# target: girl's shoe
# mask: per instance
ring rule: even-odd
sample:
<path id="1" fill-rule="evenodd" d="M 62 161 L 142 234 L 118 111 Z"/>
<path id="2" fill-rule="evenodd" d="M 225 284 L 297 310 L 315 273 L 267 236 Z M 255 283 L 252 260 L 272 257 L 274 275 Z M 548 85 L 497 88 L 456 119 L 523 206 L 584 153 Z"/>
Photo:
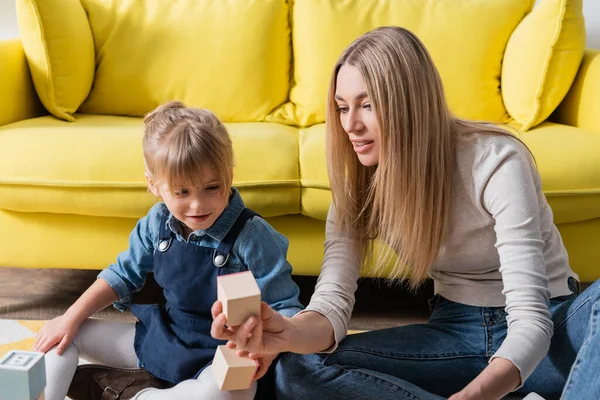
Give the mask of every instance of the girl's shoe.
<path id="1" fill-rule="evenodd" d="M 154 388 L 165 389 L 171 386 L 169 383 L 153 376 L 143 368 L 128 369 L 124 368 L 117 368 L 100 365 L 90 364 L 79 365 L 77 369 L 68 392 L 68 396 L 74 400 L 126 400 L 130 399 L 143 389 L 148 388 Z"/>

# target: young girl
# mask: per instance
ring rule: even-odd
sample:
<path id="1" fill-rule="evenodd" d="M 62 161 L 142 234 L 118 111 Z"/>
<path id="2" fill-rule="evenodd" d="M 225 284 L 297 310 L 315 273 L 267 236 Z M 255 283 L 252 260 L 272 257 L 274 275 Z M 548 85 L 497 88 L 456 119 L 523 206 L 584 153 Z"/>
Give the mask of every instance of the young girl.
<path id="1" fill-rule="evenodd" d="M 235 329 L 225 329 L 220 304 L 213 306 L 213 336 L 231 340 L 243 353 L 250 351 L 250 356 L 286 351 L 311 355 L 284 354 L 276 369 L 277 395 L 283 399 L 417 399 L 498 399 L 512 391 L 537 393 L 547 398 L 588 399 L 600 397 L 598 374 L 600 346 L 600 281 L 579 294 L 578 276 L 570 269 L 567 253 L 542 190 L 540 178 L 527 147 L 510 133 L 491 125 L 461 120 L 450 113 L 445 98 L 441 79 L 425 47 L 414 34 L 400 27 L 385 27 L 370 32 L 357 39 L 341 54 L 332 75 L 327 106 L 327 157 L 333 202 L 327 221 L 324 264 L 308 309 L 291 319 L 268 310 Z M 434 280 L 435 295 L 430 302 L 432 313 L 428 323 L 375 331 L 345 337 L 361 266 L 372 260 L 380 269 L 393 260 L 395 278 L 409 278 L 415 288 L 428 276 Z M 388 245 L 378 255 L 371 246 L 373 237 Z"/>
<path id="2" fill-rule="evenodd" d="M 129 398 L 122 392 L 127 389 L 127 383 L 144 376 L 139 369 L 129 370 L 140 366 L 156 377 L 175 387 L 166 390 L 146 389 L 137 394 L 136 399 L 171 399 L 175 398 L 202 399 L 253 399 L 256 391 L 256 381 L 249 390 L 221 393 L 211 375 L 210 365 L 219 341 L 210 337 L 211 316 L 210 307 L 216 299 L 216 276 L 248 270 L 252 271 L 261 290 L 262 299 L 285 316 L 292 316 L 302 308 L 298 300 L 299 290 L 291 278 L 291 267 L 286 260 L 288 241 L 263 219 L 245 207 L 238 191 L 232 187 L 233 163 L 232 143 L 223 124 L 210 111 L 188 108 L 176 101 L 159 107 L 145 118 L 143 146 L 147 180 L 150 191 L 162 199 L 137 224 L 130 236 L 129 249 L 119 255 L 115 264 L 102 271 L 93 285 L 62 315 L 47 323 L 36 336 L 35 351 L 46 352 L 47 385 L 46 400 L 64 400 L 80 358 L 112 367 L 88 366 L 81 373 L 96 374 L 80 384 L 93 385 L 111 371 L 118 371 L 109 392 L 122 393 L 120 399 Z M 166 298 L 166 305 L 131 305 L 131 312 L 140 320 L 135 324 L 87 319 L 94 313 L 113 303 L 121 311 L 130 307 L 131 294 L 141 289 L 148 273 L 153 273 Z M 263 375 L 274 357 L 268 356 L 259 361 L 258 379 Z M 94 391 L 86 387 L 70 389 L 76 393 Z M 150 376 L 149 386 L 160 382 Z"/>

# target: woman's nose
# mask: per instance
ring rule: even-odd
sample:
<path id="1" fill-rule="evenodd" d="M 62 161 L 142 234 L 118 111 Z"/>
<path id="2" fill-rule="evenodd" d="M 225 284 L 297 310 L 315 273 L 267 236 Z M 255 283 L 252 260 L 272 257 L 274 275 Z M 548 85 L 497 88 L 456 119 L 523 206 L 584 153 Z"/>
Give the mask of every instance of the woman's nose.
<path id="1" fill-rule="evenodd" d="M 360 131 L 362 129 L 363 125 L 359 115 L 356 111 L 349 110 L 343 123 L 344 130 L 348 133 L 352 133 Z"/>

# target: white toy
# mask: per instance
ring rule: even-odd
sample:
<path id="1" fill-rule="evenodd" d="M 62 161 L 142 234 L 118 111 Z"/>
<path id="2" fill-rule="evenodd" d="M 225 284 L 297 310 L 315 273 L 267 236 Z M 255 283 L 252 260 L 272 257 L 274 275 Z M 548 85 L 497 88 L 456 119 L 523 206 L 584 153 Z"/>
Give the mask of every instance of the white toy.
<path id="1" fill-rule="evenodd" d="M 10 350 L 0 361 L 0 400 L 43 400 L 46 383 L 44 353 L 15 350 Z"/>
<path id="2" fill-rule="evenodd" d="M 217 348 L 212 367 L 212 372 L 218 386 L 223 391 L 240 390 L 250 388 L 254 376 L 258 367 L 258 362 L 245 357 L 239 357 L 236 353 L 236 349 L 231 349 L 224 345 L 222 345 Z"/>
<path id="3" fill-rule="evenodd" d="M 227 326 L 233 327 L 239 325 L 252 315 L 260 317 L 261 297 L 260 290 L 251 271 L 218 276 L 217 281 L 217 299 L 222 302 L 223 312 L 227 318 Z"/>

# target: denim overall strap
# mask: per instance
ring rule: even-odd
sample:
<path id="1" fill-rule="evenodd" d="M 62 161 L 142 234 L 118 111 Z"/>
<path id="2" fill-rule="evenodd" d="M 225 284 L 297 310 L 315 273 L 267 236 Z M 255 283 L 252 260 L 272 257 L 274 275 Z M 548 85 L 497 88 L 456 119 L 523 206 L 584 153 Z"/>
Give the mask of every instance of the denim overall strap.
<path id="1" fill-rule="evenodd" d="M 249 208 L 245 208 L 235 222 L 217 248 L 214 253 L 213 262 L 216 267 L 223 267 L 227 262 L 230 253 L 240 232 L 242 231 L 247 221 L 255 216 L 260 216 Z"/>
<path id="2" fill-rule="evenodd" d="M 173 239 L 172 233 L 168 227 L 167 222 L 168 216 L 162 213 L 159 228 L 159 237 L 157 245 L 157 249 L 161 252 L 167 251 L 171 244 Z"/>

